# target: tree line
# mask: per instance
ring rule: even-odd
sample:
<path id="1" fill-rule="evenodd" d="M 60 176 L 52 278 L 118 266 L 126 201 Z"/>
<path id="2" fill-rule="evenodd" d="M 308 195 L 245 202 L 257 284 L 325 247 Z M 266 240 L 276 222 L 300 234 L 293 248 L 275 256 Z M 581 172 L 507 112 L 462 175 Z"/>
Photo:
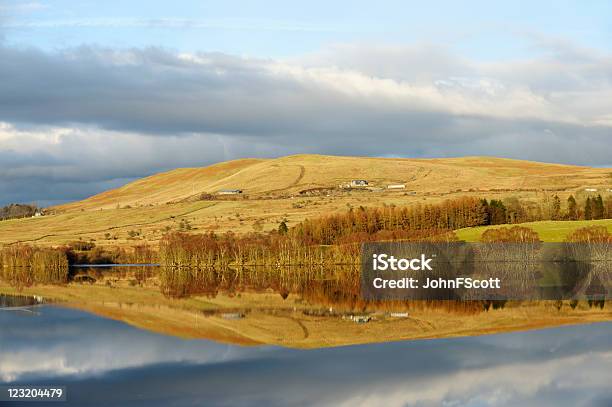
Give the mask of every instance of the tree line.
<path id="1" fill-rule="evenodd" d="M 447 200 L 436 204 L 420 204 L 408 207 L 385 206 L 381 208 L 372 208 L 360 207 L 341 214 L 334 214 L 318 218 L 305 220 L 288 232 L 306 244 L 320 244 L 329 245 L 342 242 L 358 240 L 350 237 L 360 237 L 364 239 L 368 236 L 379 234 L 387 234 L 392 238 L 380 240 L 401 240 L 401 234 L 406 231 L 413 233 L 420 230 L 433 231 L 440 233 L 468 227 L 519 223 L 544 220 L 590 220 L 612 218 L 612 198 L 608 197 L 605 201 L 600 195 L 587 199 L 581 209 L 572 195 L 568 198 L 566 208 L 562 208 L 560 199 L 556 194 L 551 200 L 534 207 L 533 203 L 522 202 L 514 197 L 503 201 L 494 199 L 489 200 L 472 197 L 464 197 Z M 392 236 L 394 231 L 400 236 Z"/>
<path id="2" fill-rule="evenodd" d="M 22 204 L 10 204 L 0 208 L 0 220 L 4 220 L 29 217 L 34 216 L 34 215 L 39 209 L 36 205 Z"/>

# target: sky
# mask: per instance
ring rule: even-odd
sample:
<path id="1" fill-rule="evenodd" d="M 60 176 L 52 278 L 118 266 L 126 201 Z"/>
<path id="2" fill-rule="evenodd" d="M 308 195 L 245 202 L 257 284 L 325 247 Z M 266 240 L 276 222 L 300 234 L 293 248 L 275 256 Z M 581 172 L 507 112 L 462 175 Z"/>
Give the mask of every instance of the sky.
<path id="1" fill-rule="evenodd" d="M 397 1 L 215 1 L 26 1 L 0 0 L 0 203 L 29 202 L 47 205 L 80 199 L 147 175 L 177 167 L 200 166 L 241 157 L 272 157 L 301 153 L 377 156 L 430 157 L 484 155 L 592 166 L 612 166 L 612 5 L 609 1 L 421 2 Z"/>

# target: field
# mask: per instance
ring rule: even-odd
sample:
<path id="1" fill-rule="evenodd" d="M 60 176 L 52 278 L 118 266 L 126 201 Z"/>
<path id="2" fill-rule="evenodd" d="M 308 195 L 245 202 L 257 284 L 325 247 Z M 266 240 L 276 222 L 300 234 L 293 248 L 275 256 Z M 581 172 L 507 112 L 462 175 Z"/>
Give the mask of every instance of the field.
<path id="1" fill-rule="evenodd" d="M 0 244 L 23 242 L 44 245 L 60 245 L 76 240 L 95 240 L 97 245 L 138 245 L 146 242 L 155 245 L 167 231 L 182 229 L 189 232 L 232 231 L 239 233 L 276 229 L 283 219 L 291 226 L 304 219 L 363 206 L 406 205 L 435 202 L 449 198 L 469 195 L 491 199 L 512 196 L 524 200 L 541 201 L 557 193 L 564 201 L 571 193 L 579 199 L 586 197 L 585 188 L 594 188 L 607 195 L 612 179 L 612 169 L 583 167 L 484 157 L 474 157 L 439 159 L 408 159 L 341 157 L 310 155 L 299 155 L 272 159 L 248 159 L 225 162 L 202 168 L 179 169 L 141 179 L 114 190 L 104 192 L 84 200 L 52 208 L 47 216 L 0 222 Z M 366 179 L 369 183 L 367 188 L 341 188 L 353 179 Z M 223 189 L 241 189 L 244 193 L 234 196 L 220 196 L 216 193 Z M 388 190 L 388 184 L 405 184 L 404 190 Z"/>
<path id="2" fill-rule="evenodd" d="M 612 233 L 612 219 L 606 219 L 604 220 L 576 221 L 545 221 L 524 223 L 517 225 L 530 228 L 538 233 L 542 241 L 547 242 L 562 242 L 573 231 L 580 228 L 588 226 L 605 226 Z M 485 226 L 461 229 L 456 232 L 459 239 L 467 241 L 479 241 L 480 237 L 484 231 L 491 228 L 510 227 L 516 225 L 497 225 L 493 226 Z"/>

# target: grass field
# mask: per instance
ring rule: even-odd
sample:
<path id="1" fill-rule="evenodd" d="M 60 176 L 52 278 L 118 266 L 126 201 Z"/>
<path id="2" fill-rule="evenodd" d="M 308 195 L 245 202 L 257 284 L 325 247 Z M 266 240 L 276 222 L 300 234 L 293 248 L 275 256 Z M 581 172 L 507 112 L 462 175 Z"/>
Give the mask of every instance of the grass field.
<path id="1" fill-rule="evenodd" d="M 289 227 L 304 219 L 347 210 L 351 207 L 393 205 L 402 206 L 433 202 L 465 195 L 499 199 L 510 196 L 526 200 L 541 200 L 556 193 L 564 200 L 570 193 L 579 198 L 584 197 L 586 187 L 607 191 L 610 185 L 612 170 L 484 157 L 437 159 L 395 159 L 299 155 L 272 159 L 248 159 L 225 162 L 202 168 L 179 169 L 141 179 L 117 189 L 105 192 L 87 199 L 54 208 L 56 213 L 41 217 L 0 222 L 0 245 L 21 242 L 48 245 L 61 245 L 77 239 L 94 240 L 100 246 L 141 244 L 146 242 L 155 245 L 167 230 L 178 230 L 182 222 L 188 222 L 191 232 L 232 231 L 239 233 L 276 229 L 282 220 L 287 220 Z M 242 189 L 244 194 L 230 199 L 198 200 L 203 193 L 214 194 L 221 189 Z M 338 186 L 353 179 L 367 179 L 371 189 L 342 189 Z M 390 191 L 385 188 L 390 183 L 404 183 L 406 190 Z M 472 239 L 472 231 L 461 231 Z"/>
<path id="2" fill-rule="evenodd" d="M 608 231 L 612 232 L 612 219 L 604 220 L 576 221 L 545 221 L 525 223 L 518 225 L 530 228 L 538 233 L 542 241 L 547 242 L 560 242 L 564 241 L 568 234 L 579 228 L 598 225 L 607 227 Z M 461 229 L 456 232 L 458 237 L 462 240 L 473 242 L 479 241 L 481 236 L 484 231 L 491 228 L 510 227 L 517 225 L 496 225 L 494 226 L 485 226 Z"/>

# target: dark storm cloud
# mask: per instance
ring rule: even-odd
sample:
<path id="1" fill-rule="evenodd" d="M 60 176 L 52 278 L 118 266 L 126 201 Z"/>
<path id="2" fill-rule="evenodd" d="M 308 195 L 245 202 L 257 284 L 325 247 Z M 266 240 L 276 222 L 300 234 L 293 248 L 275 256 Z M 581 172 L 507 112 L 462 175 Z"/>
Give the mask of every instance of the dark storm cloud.
<path id="1" fill-rule="evenodd" d="M 0 52 L 0 77 L 11 79 L 0 82 L 0 120 L 44 125 L 74 123 L 84 123 L 115 130 L 143 132 L 149 134 L 212 133 L 266 137 L 282 136 L 289 143 L 293 142 L 292 135 L 310 134 L 314 142 L 332 135 L 340 137 L 378 134 L 384 137 L 403 136 L 438 128 L 459 115 L 508 118 L 515 121 L 515 130 L 521 130 L 530 126 L 533 119 L 555 122 L 553 114 L 564 106 L 553 100 L 542 100 L 550 105 L 542 107 L 541 112 L 526 110 L 535 106 L 526 97 L 545 97 L 528 91 L 520 94 L 494 88 L 507 85 L 487 82 L 483 84 L 481 79 L 441 79 L 456 67 L 458 75 L 469 72 L 465 66 L 448 59 L 445 71 L 438 69 L 436 86 L 422 80 L 429 66 L 422 62 L 408 71 L 413 80 L 392 69 L 376 73 L 381 76 L 367 76 L 374 69 L 369 65 L 364 66 L 364 72 L 326 68 L 308 68 L 266 60 L 245 59 L 221 54 L 182 55 L 159 49 L 119 51 L 86 47 L 50 54 L 36 50 L 1 47 Z M 575 124 L 594 125 L 593 116 L 577 117 Z M 448 142 L 456 136 L 452 127 L 443 129 Z M 374 59 L 382 66 L 390 65 L 379 52 Z M 396 51 L 388 56 L 390 62 L 396 63 Z M 435 51 L 431 58 L 444 61 Z M 359 61 L 348 61 L 358 67 L 364 65 Z M 427 59 L 427 53 L 421 50 L 420 57 Z M 558 121 L 564 123 L 567 117 L 557 117 Z M 496 134 L 496 129 L 488 129 L 488 133 Z M 407 61 L 397 61 L 401 68 Z M 471 74 L 483 74 L 473 69 Z"/>
<path id="2" fill-rule="evenodd" d="M 22 50 L 0 47 L 0 77 L 11 79 L 0 83 L 0 103 L 3 107 L 0 120 L 36 124 L 86 123 L 109 129 L 145 132 L 151 134 L 173 134 L 189 132 L 205 132 L 239 134 L 275 134 L 291 130 L 297 124 L 288 119 L 292 102 L 298 102 L 295 111 L 303 111 L 308 103 L 316 110 L 321 110 L 308 99 L 291 101 L 292 95 L 301 95 L 303 91 L 298 84 L 273 77 L 264 72 L 260 62 L 251 62 L 223 55 L 208 55 L 210 63 L 195 63 L 163 50 L 151 49 L 120 52 L 89 48 L 82 48 L 51 55 L 32 49 Z"/>
<path id="3" fill-rule="evenodd" d="M 179 166 L 199 166 L 243 156 L 274 156 L 297 153 L 423 157 L 432 156 L 488 155 L 588 165 L 610 165 L 612 114 L 608 101 L 612 98 L 612 65 L 609 57 L 582 50 L 559 51 L 564 45 L 555 43 L 553 57 L 503 64 L 485 64 L 458 58 L 440 47 L 399 47 L 338 46 L 300 59 L 280 61 L 237 57 L 218 53 L 183 54 L 158 48 L 122 50 L 93 47 L 83 47 L 55 52 L 0 46 L 0 203 L 10 200 L 46 200 L 43 185 L 56 185 L 53 196 L 76 199 L 87 195 L 71 193 L 81 185 L 83 191 L 97 191 L 101 186 Z M 567 55 L 579 53 L 581 58 L 571 59 Z"/>

